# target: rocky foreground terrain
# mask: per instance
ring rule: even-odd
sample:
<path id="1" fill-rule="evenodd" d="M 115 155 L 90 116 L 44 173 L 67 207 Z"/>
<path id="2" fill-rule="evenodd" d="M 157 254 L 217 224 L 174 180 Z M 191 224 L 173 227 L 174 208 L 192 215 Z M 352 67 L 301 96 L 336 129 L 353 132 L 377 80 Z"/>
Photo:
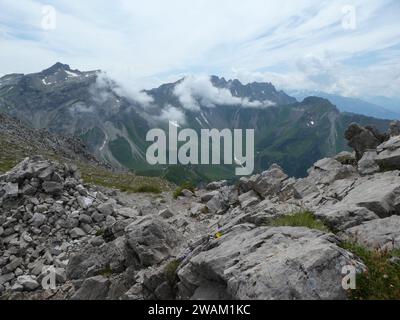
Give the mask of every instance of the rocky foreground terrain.
<path id="1" fill-rule="evenodd" d="M 343 243 L 355 243 L 367 249 L 389 252 L 400 249 L 400 123 L 393 123 L 389 133 L 381 134 L 374 129 L 352 124 L 346 132 L 346 136 L 355 153 L 343 152 L 334 157 L 320 160 L 309 169 L 307 177 L 299 179 L 290 178 L 277 164 L 260 174 L 241 179 L 236 185 L 227 185 L 226 180 L 208 184 L 206 189 L 192 191 L 183 189 L 176 200 L 169 191 L 161 194 L 131 194 L 83 183 L 76 167 L 48 160 L 40 156 L 27 158 L 0 178 L 0 294 L 3 299 L 348 299 L 350 294 L 342 286 L 342 267 L 351 265 L 359 275 L 369 273 L 367 263 L 346 248 Z M 316 227 L 290 223 L 290 219 L 309 211 Z M 56 286 L 44 289 L 43 284 L 51 283 L 53 278 Z M 399 265 L 399 259 L 392 259 L 391 263 Z"/>

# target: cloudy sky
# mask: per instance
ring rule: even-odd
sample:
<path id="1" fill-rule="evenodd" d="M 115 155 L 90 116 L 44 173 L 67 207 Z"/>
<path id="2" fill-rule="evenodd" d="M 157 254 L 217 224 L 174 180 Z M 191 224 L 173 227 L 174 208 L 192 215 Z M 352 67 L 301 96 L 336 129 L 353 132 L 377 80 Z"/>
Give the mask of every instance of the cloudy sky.
<path id="1" fill-rule="evenodd" d="M 400 0 L 394 0 L 273 0 L 148 0 L 144 1 L 128 0 L 88 0 L 82 1 L 60 0 L 0 0 L 0 74 L 37 72 L 59 61 L 81 70 L 103 69 L 116 79 L 129 85 L 147 88 L 190 74 L 201 75 L 214 74 L 228 78 L 236 77 L 245 82 L 254 81 L 270 81 L 281 89 L 302 90 L 318 90 L 350 96 L 379 95 L 399 98 L 400 91 Z"/>

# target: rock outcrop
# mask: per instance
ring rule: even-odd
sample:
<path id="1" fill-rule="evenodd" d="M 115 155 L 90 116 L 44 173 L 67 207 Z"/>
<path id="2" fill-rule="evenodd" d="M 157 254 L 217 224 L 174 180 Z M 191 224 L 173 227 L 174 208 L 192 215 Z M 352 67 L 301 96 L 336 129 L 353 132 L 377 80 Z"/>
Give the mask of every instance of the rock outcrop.
<path id="1" fill-rule="evenodd" d="M 182 298 L 193 299 L 207 299 L 211 296 L 228 299 L 346 299 L 346 293 L 341 285 L 342 273 L 342 267 L 349 265 L 355 266 L 361 272 L 364 267 L 358 259 L 336 245 L 340 242 L 332 235 L 305 228 L 282 227 L 274 228 L 263 227 L 255 228 L 249 225 L 241 224 L 219 239 L 211 240 L 203 250 L 193 257 L 177 272 L 180 279 L 179 292 Z"/>
<path id="2" fill-rule="evenodd" d="M 384 142 L 387 138 L 387 134 L 381 134 L 376 128 L 367 126 L 368 127 L 363 127 L 353 122 L 348 128 L 345 133 L 345 137 L 348 141 L 349 146 L 353 148 L 356 154 L 356 158 L 357 160 L 361 159 L 365 151 L 369 150 L 374 149 L 379 145 Z"/>
<path id="3" fill-rule="evenodd" d="M 391 217 L 369 221 L 349 229 L 345 230 L 345 237 L 349 240 L 357 243 L 371 249 L 387 250 L 400 249 L 400 216 L 391 216 Z"/>

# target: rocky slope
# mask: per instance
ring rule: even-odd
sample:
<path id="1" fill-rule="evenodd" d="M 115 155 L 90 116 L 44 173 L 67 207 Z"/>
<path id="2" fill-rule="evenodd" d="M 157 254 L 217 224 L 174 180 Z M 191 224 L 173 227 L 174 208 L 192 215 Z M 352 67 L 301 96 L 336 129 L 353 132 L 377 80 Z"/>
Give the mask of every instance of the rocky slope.
<path id="1" fill-rule="evenodd" d="M 309 97 L 300 102 L 278 90 L 270 83 L 250 83 L 245 85 L 237 80 L 227 80 L 214 76 L 209 79 L 198 80 L 190 77 L 149 90 L 138 93 L 132 97 L 112 81 L 96 71 L 84 72 L 72 69 L 67 65 L 59 63 L 41 72 L 27 75 L 16 74 L 6 75 L 0 79 L 0 110 L 31 124 L 35 128 L 45 128 L 55 133 L 75 135 L 83 140 L 92 154 L 116 167 L 126 167 L 144 175 L 162 175 L 177 183 L 187 180 L 189 175 L 192 180 L 234 179 L 234 165 L 183 167 L 149 166 L 145 159 L 146 150 L 150 144 L 145 138 L 149 129 L 159 127 L 167 131 L 168 121 L 178 120 L 181 126 L 195 129 L 198 133 L 202 129 L 255 129 L 256 173 L 276 162 L 289 174 L 298 177 L 306 175 L 306 169 L 319 159 L 346 149 L 344 131 L 351 122 L 374 125 L 381 131 L 387 130 L 389 121 L 340 112 L 327 100 L 315 97 Z"/>
<path id="2" fill-rule="evenodd" d="M 138 194 L 131 195 L 111 190 L 83 184 L 76 169 L 37 157 L 28 158 L 0 178 L 0 248 L 0 289 L 4 298 L 55 299 L 346 299 L 350 294 L 342 288 L 342 267 L 353 266 L 360 276 L 369 270 L 361 259 L 342 247 L 343 241 L 357 243 L 371 249 L 390 251 L 400 249 L 400 147 L 399 124 L 394 122 L 388 135 L 378 135 L 376 130 L 352 124 L 345 134 L 357 153 L 342 152 L 334 157 L 320 160 L 309 169 L 307 177 L 299 179 L 291 178 L 276 164 L 266 171 L 248 178 L 242 178 L 237 185 L 229 185 L 224 181 L 210 183 L 206 189 L 193 192 L 185 189 L 177 200 L 169 193 L 153 196 Z M 293 217 L 305 209 L 311 212 L 328 226 L 316 229 L 299 225 L 278 224 L 279 219 Z M 41 284 L 52 269 L 57 284 L 53 290 L 43 290 Z"/>
<path id="3" fill-rule="evenodd" d="M 1 157 L 12 159 L 17 158 L 23 154 L 27 155 L 43 153 L 65 159 L 84 162 L 89 164 L 107 166 L 99 161 L 89 152 L 85 144 L 76 137 L 53 134 L 44 129 L 40 130 L 33 129 L 21 121 L 13 118 L 4 113 L 0 113 L 0 144 L 3 150 Z M 13 146 L 8 148 L 6 145 Z"/>

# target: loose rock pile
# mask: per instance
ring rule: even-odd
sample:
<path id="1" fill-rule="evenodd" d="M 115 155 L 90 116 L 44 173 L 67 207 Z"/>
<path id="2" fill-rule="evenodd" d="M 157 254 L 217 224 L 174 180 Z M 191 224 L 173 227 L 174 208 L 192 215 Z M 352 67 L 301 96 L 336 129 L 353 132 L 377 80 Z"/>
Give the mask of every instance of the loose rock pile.
<path id="1" fill-rule="evenodd" d="M 95 236 L 108 225 L 116 221 L 116 201 L 109 198 L 99 191 L 83 185 L 76 167 L 67 165 L 61 165 L 38 156 L 26 159 L 5 175 L 0 176 L 0 244 L 1 253 L 0 260 L 0 292 L 7 291 L 31 291 L 37 289 L 50 267 L 54 268 L 58 284 L 66 282 L 66 268 L 69 257 L 72 253 L 80 249 L 83 244 L 101 245 L 104 241 L 102 237 Z"/>

